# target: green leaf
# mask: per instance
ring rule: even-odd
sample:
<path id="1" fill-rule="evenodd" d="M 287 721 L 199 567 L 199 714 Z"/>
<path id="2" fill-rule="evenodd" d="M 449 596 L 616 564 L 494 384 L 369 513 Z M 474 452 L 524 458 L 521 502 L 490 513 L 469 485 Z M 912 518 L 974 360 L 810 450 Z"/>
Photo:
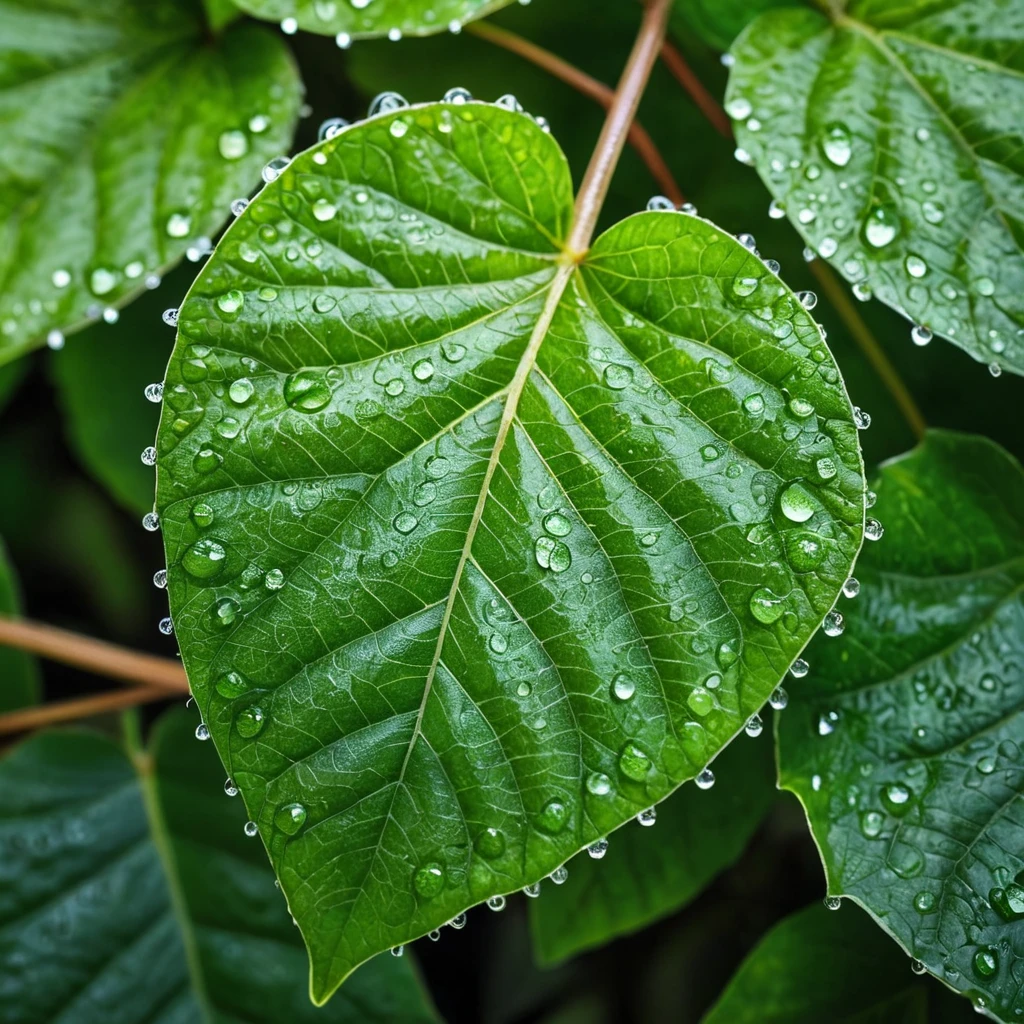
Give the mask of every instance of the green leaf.
<path id="1" fill-rule="evenodd" d="M 61 1020 L 83 1024 L 230 1021 L 343 1024 L 368 1022 L 424 1024 L 435 1019 L 407 962 L 384 957 L 365 966 L 331 1009 L 316 1011 L 306 995 L 306 957 L 261 849 L 244 840 L 240 802 L 230 803 L 222 790 L 223 775 L 212 751 L 197 746 L 187 713 L 177 710 L 161 719 L 149 752 L 136 751 L 130 760 L 113 742 L 88 733 L 45 733 L 23 743 L 0 763 L 0 965 L 3 1005 L 20 1024 Z"/>
<path id="2" fill-rule="evenodd" d="M 1020 817 L 1024 780 L 1021 757 L 1024 641 L 1024 475 L 1019 464 L 991 441 L 966 435 L 934 431 L 911 453 L 881 467 L 876 512 L 886 531 L 883 541 L 864 553 L 856 568 L 862 592 L 848 607 L 846 636 L 822 641 L 810 649 L 811 674 L 792 684 L 790 708 L 778 721 L 780 782 L 801 798 L 824 860 L 830 893 L 847 895 L 863 905 L 915 959 L 999 1020 L 1013 1021 L 1021 999 L 1012 971 L 1024 945 L 1024 830 Z"/>
<path id="3" fill-rule="evenodd" d="M 72 331 L 129 302 L 183 256 L 190 245 L 218 230 L 229 215 L 229 203 L 258 184 L 260 167 L 289 146 L 302 92 L 297 72 L 282 41 L 262 27 L 241 24 L 212 41 L 207 38 L 200 0 L 106 0 L 0 0 L 0 118 L 4 125 L 4 159 L 0 171 L 0 363 L 11 360 L 55 333 L 52 344 L 60 344 L 60 331 Z"/>
<path id="4" fill-rule="evenodd" d="M 173 342 L 173 332 L 159 321 L 164 310 L 178 304 L 195 275 L 195 268 L 187 264 L 176 269 L 156 291 L 148 292 L 130 306 L 113 326 L 101 323 L 87 328 L 64 350 L 51 356 L 49 367 L 63 415 L 68 442 L 84 466 L 100 481 L 121 505 L 140 516 L 153 507 L 154 469 L 141 461 L 142 449 L 153 441 L 158 411 L 143 397 L 146 386 L 162 379 Z"/>
<path id="5" fill-rule="evenodd" d="M 715 787 L 707 792 L 689 786 L 658 807 L 655 828 L 629 824 L 611 837 L 607 851 L 599 860 L 582 853 L 570 863 L 568 880 L 529 905 L 536 956 L 542 964 L 551 964 L 644 927 L 688 904 L 719 873 L 739 857 L 770 806 L 775 794 L 771 746 L 765 739 L 755 742 L 740 736 L 714 761 Z"/>
<path id="6" fill-rule="evenodd" d="M 793 5 L 794 0 L 675 0 L 670 17 L 670 29 L 683 40 L 694 34 L 710 46 L 723 50 L 727 49 L 745 27 L 764 11 Z"/>
<path id="7" fill-rule="evenodd" d="M 0 646 L 0 711 L 7 711 L 35 704 L 39 701 L 41 686 L 37 664 L 33 658 L 21 651 L 10 647 Z M 0 539 L 0 615 L 18 615 L 21 610 L 19 587 L 4 544 Z"/>
<path id="8" fill-rule="evenodd" d="M 775 925 L 746 958 L 724 992 L 705 1017 L 702 1024 L 819 1024 L 823 1021 L 863 1024 L 929 1024 L 927 992 L 911 971 L 906 960 L 865 915 L 855 908 L 832 914 L 819 904 L 806 907 Z"/>
<path id="9" fill-rule="evenodd" d="M 818 329 L 800 302 L 746 247 L 705 221 L 675 213 L 641 213 L 602 235 L 583 260 L 563 251 L 573 207 L 568 169 L 556 143 L 527 115 L 472 102 L 399 109 L 352 127 L 295 159 L 234 224 L 184 300 L 158 435 L 158 509 L 164 529 L 172 617 L 194 694 L 265 841 L 311 951 L 314 995 L 322 1000 L 367 956 L 430 931 L 477 902 L 533 883 L 701 770 L 764 702 L 834 602 L 861 540 L 864 485 L 851 405 Z M 298 803 L 305 815 L 295 828 L 287 810 Z"/>
<path id="10" fill-rule="evenodd" d="M 927 331 L 914 333 L 919 343 L 938 333 L 986 363 L 1024 373 L 1024 256 L 1020 220 L 1024 191 L 1020 112 L 1024 99 L 1024 7 L 995 0 L 913 0 L 895 5 L 886 0 L 852 0 L 834 22 L 810 9 L 773 10 L 753 23 L 732 47 L 736 60 L 727 91 L 727 107 L 735 121 L 738 142 L 810 247 L 830 261 L 865 298 L 870 292 Z"/>
<path id="11" fill-rule="evenodd" d="M 404 36 L 425 36 L 445 31 L 460 32 L 462 25 L 509 4 L 513 0 L 377 0 L 373 3 L 348 0 L 234 0 L 240 8 L 258 17 L 281 23 L 282 29 L 290 33 L 298 28 L 315 33 L 338 36 L 339 47 L 347 48 L 353 40 L 386 36 L 396 41 Z"/>

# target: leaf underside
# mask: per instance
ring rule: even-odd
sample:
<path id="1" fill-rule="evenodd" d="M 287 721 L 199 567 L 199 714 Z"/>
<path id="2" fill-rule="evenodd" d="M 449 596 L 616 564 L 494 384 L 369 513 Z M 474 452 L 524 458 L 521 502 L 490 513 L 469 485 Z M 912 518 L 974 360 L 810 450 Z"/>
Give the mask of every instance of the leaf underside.
<path id="1" fill-rule="evenodd" d="M 183 303 L 158 437 L 158 508 L 164 533 L 172 617 L 196 701 L 263 837 L 311 953 L 314 997 L 324 1000 L 362 959 L 433 930 L 476 902 L 531 884 L 701 771 L 765 700 L 834 602 L 860 544 L 864 510 L 861 458 L 849 400 L 818 328 L 794 295 L 737 241 L 700 219 L 669 213 L 638 214 L 601 236 L 579 267 L 560 253 L 573 214 L 570 174 L 557 144 L 528 116 L 476 102 L 407 108 L 354 126 L 296 158 L 232 226 Z"/>
<path id="2" fill-rule="evenodd" d="M 887 535 L 857 562 L 862 593 L 848 607 L 846 632 L 841 641 L 823 641 L 810 648 L 811 674 L 791 686 L 792 703 L 777 725 L 781 784 L 801 798 L 825 864 L 831 893 L 848 895 L 863 905 L 914 958 L 996 1018 L 1013 1022 L 1024 1005 L 1016 977 L 1024 950 L 1024 761 L 1021 751 L 1024 696 L 1024 479 L 1020 465 L 994 443 L 972 436 L 933 432 L 917 450 L 881 467 L 877 511 Z"/>
<path id="3" fill-rule="evenodd" d="M 888 0 L 852 0 L 834 23 L 815 11 L 796 8 L 769 12 L 750 25 L 733 47 L 735 62 L 726 96 L 739 146 L 750 154 L 762 179 L 811 248 L 829 261 L 865 297 L 872 293 L 906 317 L 957 344 L 976 359 L 1024 373 L 1024 140 L 1020 112 L 1024 107 L 1024 5 L 993 0 L 915 0 L 894 5 Z"/>
<path id="4" fill-rule="evenodd" d="M 297 72 L 283 43 L 263 27 L 240 24 L 211 42 L 205 36 L 201 3 L 166 0 L 0 0 L 0 121 L 4 126 L 3 154 L 0 158 L 0 364 L 42 343 L 51 329 L 71 330 L 98 319 L 105 309 L 121 307 L 155 280 L 203 236 L 213 235 L 229 216 L 229 204 L 259 182 L 260 167 L 289 146 L 302 92 Z"/>
<path id="5" fill-rule="evenodd" d="M 445 31 L 460 31 L 462 25 L 508 5 L 513 0 L 377 0 L 357 3 L 352 0 L 236 0 L 239 7 L 257 17 L 279 22 L 293 18 L 298 28 L 319 34 L 344 35 L 343 44 L 355 39 L 380 37 L 396 32 L 404 36 L 423 36 Z"/>
<path id="6" fill-rule="evenodd" d="M 244 839 L 242 807 L 229 804 L 221 789 L 222 772 L 212 751 L 197 748 L 187 713 L 171 712 L 158 724 L 150 754 L 140 754 L 135 769 L 120 747 L 94 734 L 41 733 L 15 749 L 0 765 L 0 996 L 5 1020 L 25 1024 L 225 1024 L 242 1020 L 258 1024 L 301 1024 L 428 1023 L 435 1019 L 408 964 L 386 956 L 363 968 L 330 1009 L 317 1011 L 308 1000 L 305 955 L 262 852 Z"/>

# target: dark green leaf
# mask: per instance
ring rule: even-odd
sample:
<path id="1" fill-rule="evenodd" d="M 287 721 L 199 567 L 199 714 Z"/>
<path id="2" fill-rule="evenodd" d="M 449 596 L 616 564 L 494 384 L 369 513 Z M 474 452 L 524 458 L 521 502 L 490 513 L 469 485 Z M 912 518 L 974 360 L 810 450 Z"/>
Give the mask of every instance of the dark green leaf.
<path id="1" fill-rule="evenodd" d="M 737 140 L 811 248 L 826 258 L 866 297 L 870 292 L 927 330 L 914 332 L 919 344 L 936 332 L 986 363 L 1024 373 L 1024 256 L 1019 214 L 1024 203 L 1024 150 L 1020 112 L 1024 103 L 1024 5 L 996 0 L 852 0 L 834 21 L 809 9 L 772 10 L 750 26 L 732 48 L 736 59 L 726 102 L 736 124 Z"/>
<path id="2" fill-rule="evenodd" d="M 434 1018 L 407 963 L 384 956 L 363 968 L 330 1009 L 317 1011 L 308 1000 L 306 957 L 261 849 L 244 840 L 240 802 L 230 803 L 222 790 L 223 776 L 214 753 L 195 744 L 189 714 L 172 711 L 159 725 L 150 752 L 137 751 L 130 761 L 119 747 L 97 736 L 81 733 L 42 733 L 18 747 L 0 764 L 0 996 L 5 1021 L 144 1024 L 248 1021 L 268 1024 L 365 1022 L 425 1024 Z"/>
<path id="3" fill-rule="evenodd" d="M 606 854 L 598 861 L 583 853 L 570 862 L 568 880 L 530 905 L 535 952 L 542 963 L 553 963 L 643 927 L 683 907 L 703 889 L 710 880 L 739 856 L 774 798 L 774 775 L 770 745 L 765 738 L 755 742 L 740 736 L 713 762 L 717 785 L 707 792 L 688 786 L 658 807 L 656 827 L 626 826 L 611 836 Z"/>
<path id="4" fill-rule="evenodd" d="M 1024 947 L 1024 828 L 1021 817 L 1024 771 L 1021 751 L 1024 686 L 1024 475 L 1019 464 L 993 443 L 977 437 L 935 431 L 917 450 L 881 467 L 876 511 L 887 532 L 881 543 L 866 550 L 856 567 L 862 592 L 847 608 L 848 626 L 842 640 L 824 638 L 810 649 L 811 674 L 791 685 L 790 709 L 778 720 L 780 782 L 802 799 L 824 860 L 830 893 L 848 895 L 865 906 L 914 958 L 998 1019 L 1013 1021 L 1024 1004 L 1013 972 Z"/>
<path id="5" fill-rule="evenodd" d="M 0 177 L 0 363 L 48 340 L 59 345 L 61 331 L 74 330 L 124 305 L 227 219 L 231 200 L 248 193 L 259 180 L 259 167 L 288 147 L 302 94 L 297 72 L 283 43 L 266 29 L 249 24 L 230 29 L 214 41 L 208 40 L 200 0 L 0 0 L 0 117 L 4 125 L 4 159 Z"/>
<path id="6" fill-rule="evenodd" d="M 282 29 L 290 33 L 299 28 L 316 33 L 338 36 L 338 45 L 346 49 L 354 39 L 386 36 L 396 41 L 404 36 L 423 36 L 445 31 L 459 32 L 463 24 L 509 4 L 513 0 L 374 0 L 275 0 L 235 0 L 239 7 L 258 17 L 281 23 Z"/>
<path id="7" fill-rule="evenodd" d="M 172 616 L 192 686 L 222 755 L 240 784 L 311 949 L 314 993 L 323 1000 L 363 958 L 434 929 L 476 902 L 535 883 L 571 856 L 696 775 L 760 707 L 834 602 L 862 537 L 863 479 L 851 406 L 820 333 L 801 303 L 745 246 L 705 221 L 675 213 L 644 213 L 621 223 L 596 241 L 582 265 L 562 249 L 573 210 L 568 168 L 556 144 L 527 115 L 475 102 L 404 108 L 353 127 L 297 158 L 236 222 L 184 301 L 159 430 L 158 507 L 164 530 Z M 285 810 L 298 803 L 305 816 L 290 836 Z"/>
<path id="8" fill-rule="evenodd" d="M 139 516 L 152 509 L 155 479 L 153 468 L 142 463 L 141 452 L 154 438 L 158 410 L 143 396 L 147 385 L 162 379 L 173 342 L 173 331 L 160 322 L 163 309 L 178 306 L 196 271 L 188 263 L 172 273 L 158 290 L 146 293 L 126 310 L 114 326 L 99 323 L 86 329 L 66 349 L 49 360 L 69 442 L 84 466 L 104 485 L 120 504 Z"/>
<path id="9" fill-rule="evenodd" d="M 0 646 L 0 711 L 7 711 L 37 703 L 39 699 L 40 683 L 38 669 L 34 659 L 23 652 L 10 647 Z M 0 539 L 0 615 L 18 615 L 21 610 L 17 582 L 4 545 Z"/>
<path id="10" fill-rule="evenodd" d="M 793 5 L 795 0 L 675 0 L 670 20 L 670 29 L 683 40 L 694 34 L 710 46 L 723 50 L 727 49 L 743 29 L 762 13 L 771 9 Z"/>
<path id="11" fill-rule="evenodd" d="M 821 1024 L 826 1021 L 838 1024 L 929 1024 L 927 993 L 898 949 L 876 928 L 868 916 L 854 908 L 833 914 L 819 904 L 808 907 L 777 924 L 747 957 L 725 991 L 705 1017 L 702 1024 Z"/>

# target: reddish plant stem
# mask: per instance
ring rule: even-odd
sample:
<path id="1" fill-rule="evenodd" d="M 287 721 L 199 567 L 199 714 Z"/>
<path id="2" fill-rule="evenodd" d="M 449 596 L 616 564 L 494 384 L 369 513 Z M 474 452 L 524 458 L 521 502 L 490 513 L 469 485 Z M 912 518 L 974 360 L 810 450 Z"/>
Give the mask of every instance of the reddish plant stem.
<path id="1" fill-rule="evenodd" d="M 95 715 L 171 698 L 173 694 L 166 689 L 137 686 L 10 712 L 0 715 L 0 735 L 8 735 L 77 720 Z"/>
<path id="2" fill-rule="evenodd" d="M 732 139 L 733 135 L 730 119 L 723 109 L 690 68 L 681 53 L 675 45 L 666 40 L 661 47 L 661 58 L 666 67 L 682 86 L 711 125 L 725 138 Z"/>

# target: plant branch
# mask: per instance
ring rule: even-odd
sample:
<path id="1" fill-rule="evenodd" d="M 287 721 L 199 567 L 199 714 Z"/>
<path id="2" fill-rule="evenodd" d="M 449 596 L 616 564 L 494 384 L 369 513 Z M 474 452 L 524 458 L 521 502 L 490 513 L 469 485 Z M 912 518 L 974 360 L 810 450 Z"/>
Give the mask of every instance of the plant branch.
<path id="1" fill-rule="evenodd" d="M 616 93 L 610 87 L 554 54 L 514 33 L 483 21 L 476 21 L 464 27 L 466 31 L 522 57 L 594 100 L 607 110 L 611 107 Z M 678 207 L 685 203 L 685 197 L 676 183 L 668 166 L 650 135 L 637 120 L 629 127 L 628 140 L 645 164 L 664 195 Z"/>
<path id="2" fill-rule="evenodd" d="M 917 440 L 921 440 L 928 426 L 923 415 L 892 363 L 856 309 L 846 289 L 828 265 L 819 258 L 810 262 L 810 268 L 817 279 L 822 290 L 896 403 Z"/>
<path id="3" fill-rule="evenodd" d="M 77 720 L 101 713 L 119 710 L 157 701 L 170 699 L 173 695 L 168 689 L 137 686 L 103 693 L 0 714 L 0 735 L 8 735 Z"/>
<path id="4" fill-rule="evenodd" d="M 164 695 L 190 692 L 184 670 L 177 661 L 133 651 L 119 646 L 44 624 L 4 616 L 0 616 L 0 645 L 16 648 L 93 673 L 163 691 Z"/>
<path id="5" fill-rule="evenodd" d="M 810 268 L 837 314 L 892 397 L 917 439 L 921 440 L 927 427 L 926 421 L 895 367 L 856 309 L 845 288 L 828 265 L 822 260 L 817 258 L 810 263 Z M 687 91 L 715 129 L 731 141 L 733 134 L 730 118 L 694 74 L 677 48 L 667 41 L 662 48 L 662 59 Z"/>
<path id="6" fill-rule="evenodd" d="M 665 36 L 668 14 L 673 0 L 649 0 L 645 7 L 641 27 L 615 92 L 615 96 L 577 196 L 574 222 L 567 246 L 578 261 L 589 247 L 595 226 L 614 171 L 624 146 L 644 89 Z"/>
<path id="7" fill-rule="evenodd" d="M 688 65 L 682 54 L 674 44 L 666 40 L 661 47 L 661 58 L 666 67 L 690 96 L 700 111 L 716 130 L 727 139 L 732 139 L 733 133 L 729 117 Z"/>

